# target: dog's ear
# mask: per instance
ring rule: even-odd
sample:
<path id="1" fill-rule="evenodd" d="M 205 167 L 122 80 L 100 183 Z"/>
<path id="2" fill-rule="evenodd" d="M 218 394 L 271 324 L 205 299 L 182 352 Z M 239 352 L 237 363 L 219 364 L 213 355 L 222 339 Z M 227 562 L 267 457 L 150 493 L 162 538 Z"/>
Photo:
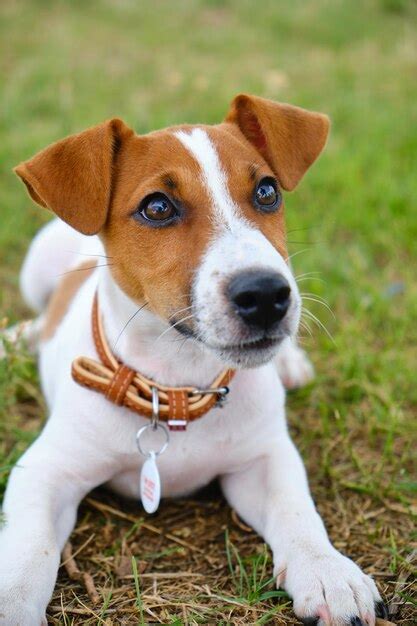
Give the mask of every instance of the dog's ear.
<path id="1" fill-rule="evenodd" d="M 122 149 L 124 140 L 134 133 L 120 119 L 113 119 L 74 135 L 70 136 L 46 148 L 27 161 L 23 162 L 16 167 L 15 171 L 25 184 L 33 200 L 42 206 L 50 209 L 71 226 L 82 233 L 89 235 L 95 234 L 104 226 L 112 195 L 113 172 L 118 151 Z"/>
<path id="2" fill-rule="evenodd" d="M 328 135 L 330 123 L 328 117 L 322 114 L 308 111 L 298 107 L 274 102 L 263 98 L 242 94 L 234 98 L 225 121 L 237 124 L 244 136 L 249 140 L 268 163 L 277 176 L 279 181 L 284 189 L 293 190 L 307 170 L 317 158 L 324 147 Z"/>

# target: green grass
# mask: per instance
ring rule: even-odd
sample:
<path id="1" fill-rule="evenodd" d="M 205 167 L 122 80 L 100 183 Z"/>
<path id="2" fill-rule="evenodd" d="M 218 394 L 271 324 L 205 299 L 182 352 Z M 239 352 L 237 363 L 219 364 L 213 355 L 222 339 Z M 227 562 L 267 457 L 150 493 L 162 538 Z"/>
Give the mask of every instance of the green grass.
<path id="1" fill-rule="evenodd" d="M 274 578 L 266 575 L 270 570 L 270 556 L 265 544 L 262 552 L 257 555 L 252 555 L 244 560 L 236 547 L 230 539 L 228 531 L 226 529 L 225 546 L 230 575 L 233 583 L 236 598 L 251 605 L 272 598 L 284 597 L 288 599 L 288 595 L 284 591 L 272 590 Z"/>
<path id="2" fill-rule="evenodd" d="M 140 132 L 180 122 L 216 122 L 222 119 L 234 94 L 244 91 L 326 112 L 332 119 L 332 134 L 325 154 L 286 202 L 289 245 L 297 275 L 312 272 L 301 285 L 303 290 L 325 299 L 335 314 L 335 319 L 319 304 L 306 300 L 309 309 L 318 316 L 334 339 L 312 326 L 313 336 L 302 339 L 316 366 L 317 380 L 308 388 L 289 396 L 289 417 L 294 436 L 309 466 L 312 486 L 335 539 L 338 535 L 337 512 L 366 529 L 367 550 L 374 546 L 392 576 L 391 592 L 414 540 L 408 518 L 414 511 L 417 486 L 415 470 L 417 391 L 415 368 L 417 355 L 417 179 L 415 172 L 417 157 L 417 9 L 413 0 L 304 0 L 251 2 L 247 0 L 156 0 L 151 3 L 138 0 L 47 1 L 4 0 L 0 7 L 0 64 L 2 80 L 0 123 L 0 315 L 14 321 L 27 314 L 18 292 L 18 272 L 27 244 L 49 214 L 32 205 L 11 168 L 55 139 L 117 115 Z M 11 351 L 10 360 L 0 363 L 0 485 L 3 489 L 8 470 L 39 430 L 44 415 L 35 366 L 29 356 Z M 360 522 L 361 511 L 381 507 L 390 513 L 389 520 L 372 519 L 372 525 Z M 330 513 L 326 501 L 340 503 Z M 348 507 L 351 497 L 356 513 Z"/>
<path id="3" fill-rule="evenodd" d="M 289 602 L 289 598 L 286 592 L 276 589 L 274 577 L 270 575 L 272 568 L 271 556 L 266 545 L 264 543 L 262 551 L 257 554 L 252 554 L 244 559 L 238 549 L 230 539 L 228 531 L 226 529 L 225 545 L 227 560 L 234 593 L 233 597 L 218 596 L 224 602 L 239 603 L 250 606 L 257 605 L 261 606 L 267 600 L 280 600 L 277 606 L 265 612 L 256 622 L 260 625 L 269 623 L 275 614 L 280 613 Z"/>
<path id="4" fill-rule="evenodd" d="M 140 620 L 140 626 L 144 626 L 143 604 L 141 596 L 140 587 L 139 577 L 136 559 L 132 556 L 131 562 L 132 564 L 132 568 L 135 586 L 136 596 L 136 600 L 135 604 L 139 612 Z"/>

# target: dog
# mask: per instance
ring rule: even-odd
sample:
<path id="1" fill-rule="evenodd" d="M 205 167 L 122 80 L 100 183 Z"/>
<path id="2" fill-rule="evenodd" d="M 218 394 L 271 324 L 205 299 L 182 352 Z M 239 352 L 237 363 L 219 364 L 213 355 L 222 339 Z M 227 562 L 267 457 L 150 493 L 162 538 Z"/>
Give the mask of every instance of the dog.
<path id="1" fill-rule="evenodd" d="M 295 342 L 302 303 L 287 257 L 282 191 L 292 191 L 325 147 L 330 123 L 325 115 L 241 93 L 233 101 L 224 122 L 216 126 L 182 125 L 138 136 L 120 119 L 113 119 L 55 143 L 15 169 L 34 201 L 57 215 L 33 240 L 22 270 L 21 285 L 26 302 L 38 312 L 40 376 L 50 415 L 43 432 L 12 469 L 4 501 L 5 523 L 0 534 L 0 625 L 38 626 L 46 623 L 45 611 L 53 591 L 63 547 L 74 526 L 78 504 L 89 491 L 102 484 L 129 498 L 141 497 L 146 510 L 154 511 L 160 498 L 188 495 L 217 477 L 229 505 L 267 541 L 273 553 L 275 582 L 292 596 L 295 613 L 304 624 L 374 625 L 376 616 L 388 616 L 374 581 L 332 546 L 309 492 L 304 466 L 286 428 L 284 379 L 289 386 L 303 383 L 312 375 L 309 363 Z"/>

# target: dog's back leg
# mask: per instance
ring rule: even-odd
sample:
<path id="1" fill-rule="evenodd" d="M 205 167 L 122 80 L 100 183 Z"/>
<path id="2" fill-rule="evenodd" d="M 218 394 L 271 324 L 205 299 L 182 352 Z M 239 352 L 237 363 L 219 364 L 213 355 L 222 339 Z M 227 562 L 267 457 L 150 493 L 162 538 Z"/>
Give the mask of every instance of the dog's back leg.
<path id="1" fill-rule="evenodd" d="M 68 270 L 76 263 L 85 238 L 59 219 L 55 219 L 48 223 L 37 233 L 30 246 L 22 267 L 20 277 L 20 287 L 22 295 L 27 305 L 37 313 L 42 313 L 46 306 L 50 296 L 57 285 L 63 273 Z"/>
<path id="2" fill-rule="evenodd" d="M 59 219 L 54 219 L 43 227 L 35 237 L 30 246 L 22 267 L 20 277 L 20 287 L 23 298 L 28 307 L 38 314 L 36 318 L 20 322 L 0 333 L 0 358 L 5 357 L 7 344 L 18 346 L 23 342 L 31 353 L 36 353 L 43 327 L 43 313 L 51 296 L 64 274 L 76 266 L 90 254 L 94 257 L 96 253 L 102 253 L 102 246 L 97 237 L 85 237 Z"/>
<path id="3" fill-rule="evenodd" d="M 284 385 L 288 389 L 293 389 L 301 387 L 312 381 L 314 377 L 314 369 L 306 353 L 300 348 L 295 340 L 291 338 L 287 338 L 283 342 L 275 359 L 275 363 L 280 377 Z"/>

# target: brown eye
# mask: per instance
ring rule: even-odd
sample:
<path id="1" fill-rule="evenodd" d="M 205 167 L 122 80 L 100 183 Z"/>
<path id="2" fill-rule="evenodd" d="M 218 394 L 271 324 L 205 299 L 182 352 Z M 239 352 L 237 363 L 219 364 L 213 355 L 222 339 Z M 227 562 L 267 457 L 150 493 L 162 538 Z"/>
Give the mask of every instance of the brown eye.
<path id="1" fill-rule="evenodd" d="M 257 185 L 255 189 L 254 200 L 256 207 L 264 211 L 270 212 L 279 207 L 281 203 L 281 194 L 278 189 L 276 181 L 273 178 L 267 177 L 261 180 Z"/>
<path id="2" fill-rule="evenodd" d="M 147 221 L 152 222 L 156 225 L 161 225 L 172 222 L 173 219 L 178 216 L 178 212 L 172 201 L 168 197 L 161 193 L 156 193 L 147 197 L 142 201 L 138 210 L 139 215 Z"/>

